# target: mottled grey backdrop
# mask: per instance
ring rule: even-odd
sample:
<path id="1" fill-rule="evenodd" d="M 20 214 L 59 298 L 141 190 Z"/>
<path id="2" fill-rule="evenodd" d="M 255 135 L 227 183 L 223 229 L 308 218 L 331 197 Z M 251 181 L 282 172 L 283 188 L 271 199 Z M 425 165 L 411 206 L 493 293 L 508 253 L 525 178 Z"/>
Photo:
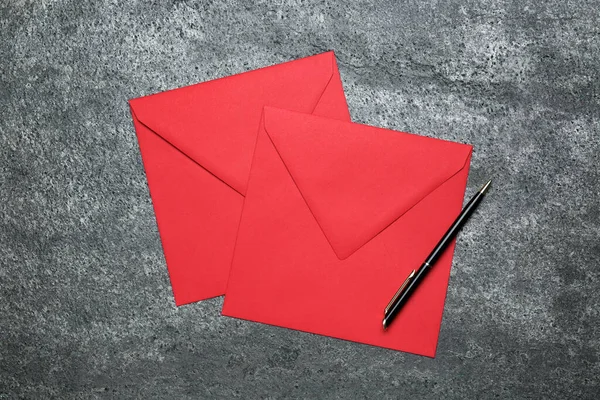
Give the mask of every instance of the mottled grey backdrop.
<path id="1" fill-rule="evenodd" d="M 11 398 L 408 398 L 431 399 L 530 398 L 598 398 L 600 381 L 600 6 L 599 1 L 469 0 L 431 1 L 185 1 L 52 1 L 0 0 L 0 399 Z M 436 359 L 430 359 L 219 316 L 222 298 L 175 308 L 127 99 L 330 50 L 336 52 L 352 116 L 355 121 L 469 143 L 475 147 L 469 183 L 470 191 L 492 176 L 495 187 L 459 238 Z"/>

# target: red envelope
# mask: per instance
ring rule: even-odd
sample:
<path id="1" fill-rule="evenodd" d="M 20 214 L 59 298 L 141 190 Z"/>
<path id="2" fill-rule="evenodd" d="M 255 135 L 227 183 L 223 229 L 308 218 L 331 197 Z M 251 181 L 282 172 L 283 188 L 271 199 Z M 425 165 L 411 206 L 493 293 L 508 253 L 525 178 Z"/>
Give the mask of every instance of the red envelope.
<path id="1" fill-rule="evenodd" d="M 130 100 L 130 105 L 176 303 L 180 305 L 224 294 L 259 124 L 264 104 L 345 120 L 350 119 L 333 51 L 294 61 L 136 99 Z"/>
<path id="2" fill-rule="evenodd" d="M 472 148 L 468 145 L 266 107 L 260 128 L 223 309 L 225 315 L 433 357 L 436 349 L 452 259 L 454 243 L 447 249 L 388 330 L 382 330 L 383 309 L 410 271 L 421 264 L 460 212 L 466 185 Z"/>

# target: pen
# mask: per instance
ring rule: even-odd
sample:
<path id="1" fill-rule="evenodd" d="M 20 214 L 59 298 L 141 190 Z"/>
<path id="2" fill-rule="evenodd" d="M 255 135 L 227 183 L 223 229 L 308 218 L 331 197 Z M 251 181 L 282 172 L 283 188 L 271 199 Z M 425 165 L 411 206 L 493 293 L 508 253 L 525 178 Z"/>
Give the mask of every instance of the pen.
<path id="1" fill-rule="evenodd" d="M 417 270 L 413 269 L 387 305 L 384 311 L 383 330 L 387 329 L 410 296 L 417 288 L 420 283 L 437 260 L 443 251 L 456 235 L 459 230 L 478 205 L 491 184 L 490 179 L 473 197 L 465 206 L 459 215 L 430 254 L 422 265 Z"/>

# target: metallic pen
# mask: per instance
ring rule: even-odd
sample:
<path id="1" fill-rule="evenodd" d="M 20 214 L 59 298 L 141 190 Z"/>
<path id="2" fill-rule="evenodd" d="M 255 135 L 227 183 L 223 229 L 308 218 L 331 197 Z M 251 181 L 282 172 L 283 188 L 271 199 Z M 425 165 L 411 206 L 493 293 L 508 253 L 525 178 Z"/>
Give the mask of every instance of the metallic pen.
<path id="1" fill-rule="evenodd" d="M 491 179 L 483 186 L 465 206 L 459 215 L 433 250 L 422 265 L 417 269 L 413 269 L 407 278 L 394 295 L 384 310 L 383 329 L 385 330 L 390 325 L 397 315 L 400 310 L 408 300 L 410 296 L 416 289 L 447 246 L 454 238 L 464 223 L 476 208 L 491 184 Z"/>

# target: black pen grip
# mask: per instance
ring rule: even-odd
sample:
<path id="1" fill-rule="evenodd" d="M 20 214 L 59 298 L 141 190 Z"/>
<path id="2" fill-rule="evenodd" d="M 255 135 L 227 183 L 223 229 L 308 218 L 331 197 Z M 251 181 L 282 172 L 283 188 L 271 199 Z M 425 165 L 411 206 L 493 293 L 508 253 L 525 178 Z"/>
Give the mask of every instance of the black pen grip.
<path id="1" fill-rule="evenodd" d="M 395 302 L 391 305 L 386 314 L 383 322 L 384 328 L 387 328 L 396 317 L 399 311 L 409 299 L 413 291 L 417 289 L 418 286 L 432 266 L 424 262 L 416 272 L 414 276 L 408 283 L 404 288 L 401 293 L 399 293 Z"/>
<path id="2" fill-rule="evenodd" d="M 400 310 L 408 300 L 410 296 L 416 289 L 431 267 L 447 247 L 450 242 L 455 238 L 457 232 L 462 226 L 473 212 L 483 197 L 483 193 L 477 193 L 465 206 L 461 213 L 444 235 L 440 241 L 421 266 L 416 272 L 414 276 L 403 289 L 402 291 L 395 296 L 395 302 L 386 308 L 384 323 L 384 327 L 389 326 Z"/>
<path id="3" fill-rule="evenodd" d="M 430 269 L 455 237 L 457 233 L 470 216 L 474 211 L 489 187 L 491 179 L 477 192 L 465 206 L 425 261 L 417 271 L 413 270 L 389 303 L 385 308 L 383 324 L 385 330 L 395 318 L 399 311 L 408 300 L 411 294 L 416 290 L 418 286 Z"/>

